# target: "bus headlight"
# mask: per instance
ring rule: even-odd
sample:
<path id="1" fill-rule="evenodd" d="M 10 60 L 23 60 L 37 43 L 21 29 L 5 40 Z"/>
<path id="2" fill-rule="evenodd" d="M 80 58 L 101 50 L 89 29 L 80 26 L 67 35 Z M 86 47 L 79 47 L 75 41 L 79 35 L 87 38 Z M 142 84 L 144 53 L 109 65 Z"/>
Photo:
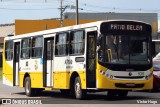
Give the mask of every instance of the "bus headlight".
<path id="1" fill-rule="evenodd" d="M 114 76 L 109 74 L 105 71 L 99 70 L 100 74 L 101 74 L 111 79 L 113 79 Z"/>
<path id="2" fill-rule="evenodd" d="M 110 75 L 110 79 L 113 79 L 113 75 Z"/>
<path id="3" fill-rule="evenodd" d="M 105 75 L 105 71 L 99 70 L 100 74 Z"/>
<path id="4" fill-rule="evenodd" d="M 100 74 L 105 75 L 105 71 L 99 70 Z"/>
<path id="5" fill-rule="evenodd" d="M 107 73 L 104 75 L 107 77 L 109 77 L 109 74 Z"/>

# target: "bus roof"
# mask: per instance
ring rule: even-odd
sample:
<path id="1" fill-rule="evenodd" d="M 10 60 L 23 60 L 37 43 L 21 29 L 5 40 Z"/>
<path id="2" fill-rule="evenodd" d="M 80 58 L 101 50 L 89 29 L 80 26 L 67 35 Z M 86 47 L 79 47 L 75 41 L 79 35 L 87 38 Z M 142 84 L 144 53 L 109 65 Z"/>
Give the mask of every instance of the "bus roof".
<path id="1" fill-rule="evenodd" d="M 70 26 L 58 28 L 46 30 L 39 31 L 30 33 L 23 34 L 14 36 L 9 36 L 11 37 L 7 36 L 9 37 L 5 37 L 5 40 L 11 40 L 24 38 L 37 36 L 40 35 L 38 36 L 42 35 L 53 34 L 53 33 L 62 32 L 74 30 L 79 29 L 87 28 L 91 27 L 95 27 L 95 26 L 99 28 L 101 24 L 101 23 L 106 22 L 111 22 L 122 21 L 126 21 L 137 22 L 146 24 L 150 25 L 149 24 L 141 21 L 133 20 L 102 20 L 104 21 L 99 21 L 93 22 L 82 24 Z"/>

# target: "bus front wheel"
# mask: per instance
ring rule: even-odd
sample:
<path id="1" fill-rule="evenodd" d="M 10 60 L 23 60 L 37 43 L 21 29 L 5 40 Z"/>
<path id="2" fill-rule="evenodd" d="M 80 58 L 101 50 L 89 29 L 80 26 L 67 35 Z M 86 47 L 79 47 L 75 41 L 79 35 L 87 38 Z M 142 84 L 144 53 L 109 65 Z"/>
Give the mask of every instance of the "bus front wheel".
<path id="1" fill-rule="evenodd" d="M 25 94 L 30 97 L 31 95 L 32 97 L 35 91 L 32 87 L 31 89 L 31 82 L 30 77 L 26 77 L 25 80 L 24 86 L 25 90 Z"/>
<path id="2" fill-rule="evenodd" d="M 86 91 L 84 90 L 82 90 L 81 85 L 80 77 L 76 77 L 75 79 L 74 86 L 74 90 L 76 99 L 84 99 L 86 95 Z"/>

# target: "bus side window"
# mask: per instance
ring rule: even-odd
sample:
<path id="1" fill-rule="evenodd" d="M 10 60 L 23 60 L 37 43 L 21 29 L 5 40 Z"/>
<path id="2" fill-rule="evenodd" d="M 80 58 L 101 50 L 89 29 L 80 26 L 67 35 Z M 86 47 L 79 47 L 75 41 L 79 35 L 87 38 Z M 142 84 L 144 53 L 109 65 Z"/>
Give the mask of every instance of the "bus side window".
<path id="1" fill-rule="evenodd" d="M 42 53 L 43 43 L 43 38 L 41 37 L 34 37 L 36 38 L 32 38 L 32 57 L 42 57 Z"/>
<path id="2" fill-rule="evenodd" d="M 5 57 L 7 61 L 8 59 L 8 61 L 13 59 L 13 41 L 7 41 L 5 45 Z"/>
<path id="3" fill-rule="evenodd" d="M 21 58 L 28 59 L 26 58 L 30 58 L 30 47 L 31 39 L 27 38 L 28 39 L 23 39 L 21 43 Z"/>
<path id="4" fill-rule="evenodd" d="M 70 40 L 70 54 L 75 54 L 73 55 L 80 54 L 84 54 L 84 46 L 85 48 L 84 44 L 84 40 L 85 42 L 84 37 L 84 31 L 75 31 L 71 33 Z"/>
<path id="5" fill-rule="evenodd" d="M 55 51 L 55 55 L 67 55 L 68 53 L 68 38 L 67 40 L 68 36 L 68 33 L 61 33 L 57 35 L 56 36 L 56 45 L 55 49 L 56 47 Z"/>

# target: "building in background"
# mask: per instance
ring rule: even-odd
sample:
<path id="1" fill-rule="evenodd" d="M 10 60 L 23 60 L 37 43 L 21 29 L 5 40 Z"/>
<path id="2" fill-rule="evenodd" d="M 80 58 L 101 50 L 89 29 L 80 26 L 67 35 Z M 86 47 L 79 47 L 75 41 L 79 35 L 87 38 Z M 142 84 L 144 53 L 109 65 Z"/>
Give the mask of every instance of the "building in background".
<path id="1" fill-rule="evenodd" d="M 46 20 L 16 20 L 15 23 L 15 35 L 18 35 L 28 33 L 39 31 L 51 29 L 57 28 L 61 27 L 61 23 L 60 20 L 54 19 L 48 19 Z M 64 20 L 63 23 L 63 27 L 68 26 L 75 25 L 76 23 L 76 21 L 74 20 Z M 80 20 L 80 24 L 91 22 L 97 21 L 95 20 Z"/>
<path id="2" fill-rule="evenodd" d="M 79 13 L 79 24 L 80 24 L 97 21 L 104 20 L 114 20 L 118 19 L 127 20 L 136 20 L 143 21 L 152 25 L 153 32 L 152 33 L 153 39 L 158 39 L 157 33 L 158 31 L 158 14 L 156 13 Z M 17 35 L 27 33 L 44 30 L 49 29 L 51 29 L 61 27 L 61 25 L 60 20 L 56 19 L 46 19 L 44 20 L 16 20 L 15 23 L 15 30 L 16 30 L 15 34 Z M 63 26 L 68 26 L 75 25 L 76 23 L 75 19 L 76 15 L 75 12 L 66 12 L 68 13 L 64 13 L 63 24 Z"/>
<path id="3" fill-rule="evenodd" d="M 0 37 L 5 37 L 11 34 L 14 35 L 15 33 L 15 24 L 13 23 L 9 24 L 1 24 L 0 27 Z"/>

